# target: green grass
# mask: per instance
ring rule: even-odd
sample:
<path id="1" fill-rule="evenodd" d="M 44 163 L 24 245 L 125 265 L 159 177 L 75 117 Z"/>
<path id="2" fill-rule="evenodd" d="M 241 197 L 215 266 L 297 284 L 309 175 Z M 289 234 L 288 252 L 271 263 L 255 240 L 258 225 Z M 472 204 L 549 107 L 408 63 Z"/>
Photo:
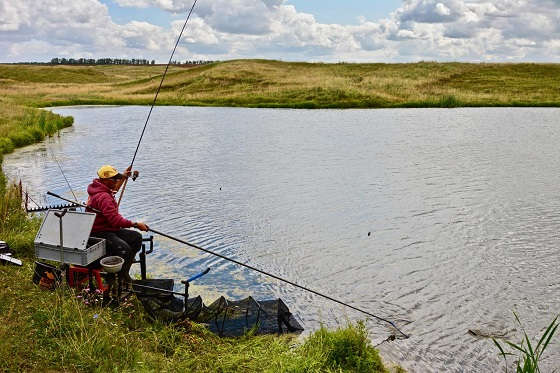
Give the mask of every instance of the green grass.
<path id="1" fill-rule="evenodd" d="M 331 331 L 323 327 L 317 331 L 300 347 L 298 351 L 307 357 L 312 358 L 304 362 L 312 365 L 300 365 L 303 369 L 300 371 L 322 371 L 334 369 L 335 371 L 372 372 L 384 372 L 386 371 L 376 351 L 372 349 L 370 344 L 365 326 L 361 321 L 356 324 L 350 324 L 346 327 Z"/>
<path id="2" fill-rule="evenodd" d="M 65 117 L 43 110 L 25 107 L 20 105 L 2 105 L 0 102 L 0 154 L 5 154 L 11 152 L 16 148 L 32 144 L 41 141 L 47 136 L 51 136 L 57 133 L 61 129 L 73 125 L 73 117 Z"/>
<path id="3" fill-rule="evenodd" d="M 135 300 L 116 308 L 103 308 L 96 306 L 86 306 L 73 290 L 60 288 L 53 292 L 42 290 L 31 282 L 33 267 L 29 258 L 23 268 L 7 266 L 0 268 L 0 277 L 3 283 L 0 294 L 0 371 L 74 371 L 95 372 L 118 371 L 143 371 L 260 372 L 387 372 L 376 351 L 371 345 L 363 324 L 352 325 L 333 331 L 322 328 L 300 343 L 289 336 L 247 336 L 239 338 L 221 338 L 209 332 L 203 325 L 187 322 L 177 325 L 149 322 L 139 303 Z"/>
<path id="4" fill-rule="evenodd" d="M 0 200 L 0 236 L 2 240 L 7 242 L 20 256 L 29 257 L 34 254 L 33 247 L 33 240 L 39 227 L 39 223 L 38 219 L 29 218 L 23 210 L 18 188 L 14 186 L 5 188 L 5 177 L 2 181 Z"/>

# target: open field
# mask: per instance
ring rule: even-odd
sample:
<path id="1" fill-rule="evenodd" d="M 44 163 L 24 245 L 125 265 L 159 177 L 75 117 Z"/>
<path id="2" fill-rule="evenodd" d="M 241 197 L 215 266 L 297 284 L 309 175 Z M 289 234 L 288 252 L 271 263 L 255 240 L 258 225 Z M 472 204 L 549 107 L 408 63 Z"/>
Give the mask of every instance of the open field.
<path id="1" fill-rule="evenodd" d="M 411 64 L 346 64 L 294 63 L 264 60 L 236 60 L 188 68 L 171 66 L 157 102 L 162 105 L 194 105 L 307 108 L 368 108 L 413 107 L 501 106 L 560 106 L 560 64 L 481 64 L 424 62 Z M 59 105 L 88 104 L 151 104 L 165 66 L 124 66 L 120 65 L 88 66 L 0 65 L 0 95 L 4 104 L 9 103 L 35 107 Z"/>

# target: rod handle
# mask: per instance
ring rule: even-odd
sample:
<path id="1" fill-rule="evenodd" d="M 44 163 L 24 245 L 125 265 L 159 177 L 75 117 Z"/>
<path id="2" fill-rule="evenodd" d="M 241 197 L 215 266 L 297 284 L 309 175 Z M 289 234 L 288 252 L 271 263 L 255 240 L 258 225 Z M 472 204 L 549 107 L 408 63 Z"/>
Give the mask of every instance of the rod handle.
<path id="1" fill-rule="evenodd" d="M 60 199 L 65 199 L 60 196 L 50 191 L 47 191 L 46 194 Z"/>
<path id="2" fill-rule="evenodd" d="M 129 178 L 125 179 L 124 184 L 121 191 L 117 205 L 119 208 L 120 206 L 120 204 L 124 194 L 127 184 L 128 180 L 128 179 Z"/>

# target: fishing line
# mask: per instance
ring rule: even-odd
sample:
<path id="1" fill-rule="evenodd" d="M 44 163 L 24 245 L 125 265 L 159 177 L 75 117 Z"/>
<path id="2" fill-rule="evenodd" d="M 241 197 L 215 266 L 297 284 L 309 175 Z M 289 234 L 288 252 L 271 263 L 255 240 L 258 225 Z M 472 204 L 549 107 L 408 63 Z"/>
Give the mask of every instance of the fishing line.
<path id="1" fill-rule="evenodd" d="M 26 192 L 27 199 L 28 197 L 31 201 L 32 202 L 38 207 L 42 207 L 32 199 L 28 192 Z"/>
<path id="2" fill-rule="evenodd" d="M 68 180 L 65 175 L 65 174 L 57 158 L 52 153 L 52 158 L 54 159 L 57 164 L 59 169 L 60 169 L 61 173 L 65 180 L 71 192 L 75 199 L 76 200 L 78 200 Z"/>
<path id="3" fill-rule="evenodd" d="M 130 165 L 131 166 L 133 165 L 138 152 L 139 148 L 141 142 L 151 115 L 154 106 L 166 75 L 179 42 L 190 18 L 193 10 L 198 0 L 195 0 L 190 10 L 177 40 L 174 47 L 161 80 L 158 88 L 155 95 L 152 103 L 147 117 L 139 140 Z"/>
<path id="4" fill-rule="evenodd" d="M 312 293 L 342 305 L 391 325 L 395 329 L 406 338 L 410 337 L 403 332 L 392 322 L 382 317 L 377 316 L 369 312 L 356 307 L 331 297 L 288 280 L 246 264 L 212 251 L 191 243 L 151 228 L 148 228 L 149 231 L 199 250 L 200 250 L 249 269 L 289 284 L 293 286 Z M 78 204 L 84 207 L 86 207 L 95 212 L 100 212 L 99 210 L 91 208 L 84 204 L 77 201 L 72 201 L 49 191 L 48 190 L 47 194 L 60 199 Z"/>
<path id="5" fill-rule="evenodd" d="M 131 170 L 133 165 L 146 129 L 152 112 L 156 102 L 164 80 L 166 75 L 179 42 L 193 11 L 196 4 L 198 0 L 195 0 L 190 10 L 184 23 L 178 38 L 173 49 L 170 57 L 155 95 L 148 114 L 136 148 L 130 165 Z M 129 178 L 126 178 L 119 197 L 117 204 L 119 207 L 127 185 L 128 179 Z"/>

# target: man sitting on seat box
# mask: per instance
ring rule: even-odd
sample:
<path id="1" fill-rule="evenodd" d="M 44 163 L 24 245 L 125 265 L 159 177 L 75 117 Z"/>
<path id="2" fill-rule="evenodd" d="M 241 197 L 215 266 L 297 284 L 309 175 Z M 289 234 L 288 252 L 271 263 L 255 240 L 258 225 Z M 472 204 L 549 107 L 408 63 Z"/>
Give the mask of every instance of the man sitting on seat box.
<path id="1" fill-rule="evenodd" d="M 131 175 L 131 167 L 127 168 L 124 174 L 120 174 L 113 166 L 105 165 L 100 168 L 97 172 L 99 178 L 93 180 L 93 182 L 88 186 L 87 191 L 89 196 L 87 205 L 102 212 L 97 214 L 92 228 L 91 236 L 106 239 L 106 244 L 107 254 L 119 256 L 124 259 L 124 263 L 120 273 L 122 274 L 125 281 L 131 282 L 129 271 L 136 254 L 141 249 L 142 241 L 142 236 L 139 232 L 125 228 L 133 227 L 143 231 L 148 231 L 148 226 L 141 222 L 133 222 L 122 217 L 118 211 L 118 205 L 115 199 L 115 195 L 118 191 L 125 179 Z"/>

